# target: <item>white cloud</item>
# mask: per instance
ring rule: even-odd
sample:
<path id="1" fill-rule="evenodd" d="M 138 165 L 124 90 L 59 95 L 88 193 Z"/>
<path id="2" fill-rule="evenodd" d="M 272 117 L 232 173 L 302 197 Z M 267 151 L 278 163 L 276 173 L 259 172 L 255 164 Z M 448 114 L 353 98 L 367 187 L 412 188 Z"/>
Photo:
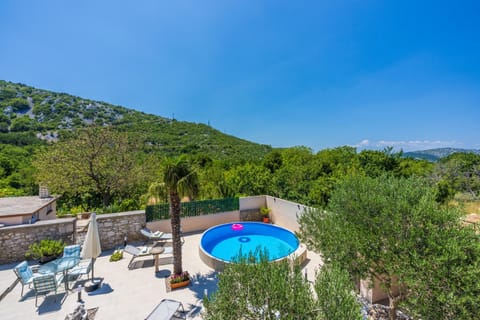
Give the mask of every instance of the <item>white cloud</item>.
<path id="1" fill-rule="evenodd" d="M 423 150 L 428 149 L 448 147 L 455 147 L 459 148 L 464 147 L 462 143 L 455 141 L 431 140 L 410 140 L 406 141 L 402 140 L 384 140 L 372 141 L 365 139 L 352 146 L 361 149 L 382 149 L 386 147 L 392 147 L 398 151 L 401 149 L 405 151 Z"/>
<path id="2" fill-rule="evenodd" d="M 365 139 L 363 140 L 358 143 L 354 145 L 354 147 L 359 148 L 366 147 L 370 146 L 370 141 L 367 139 Z"/>

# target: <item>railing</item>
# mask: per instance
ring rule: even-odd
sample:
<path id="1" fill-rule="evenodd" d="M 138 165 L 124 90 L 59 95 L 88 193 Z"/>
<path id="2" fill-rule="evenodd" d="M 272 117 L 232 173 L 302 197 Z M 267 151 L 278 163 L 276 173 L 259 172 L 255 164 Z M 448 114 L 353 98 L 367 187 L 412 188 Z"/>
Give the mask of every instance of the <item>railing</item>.
<path id="1" fill-rule="evenodd" d="M 183 202 L 181 204 L 181 217 L 189 217 L 205 215 L 223 212 L 226 212 L 239 210 L 239 198 L 226 198 L 222 199 L 204 200 L 199 201 Z M 157 220 L 162 220 L 170 218 L 169 209 L 169 203 L 164 204 L 148 205 L 145 210 L 146 214 L 146 221 L 149 222 Z"/>

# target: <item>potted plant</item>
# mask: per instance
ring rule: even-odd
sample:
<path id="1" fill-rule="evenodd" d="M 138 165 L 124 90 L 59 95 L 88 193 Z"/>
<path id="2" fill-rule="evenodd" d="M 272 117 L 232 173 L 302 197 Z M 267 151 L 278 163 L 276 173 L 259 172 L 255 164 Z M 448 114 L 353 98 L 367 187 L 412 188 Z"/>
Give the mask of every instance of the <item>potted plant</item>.
<path id="1" fill-rule="evenodd" d="M 271 209 L 262 206 L 260 209 L 260 213 L 262 217 L 262 219 L 264 223 L 268 223 L 270 222 L 269 218 L 269 214 L 271 211 Z"/>
<path id="2" fill-rule="evenodd" d="M 62 255 L 65 244 L 62 240 L 44 239 L 40 241 L 30 245 L 28 250 L 25 255 L 27 258 L 31 258 L 39 260 L 39 263 L 42 264 L 53 260 Z"/>
<path id="3" fill-rule="evenodd" d="M 180 274 L 176 275 L 175 274 L 171 275 L 171 276 L 169 280 L 170 288 L 173 289 L 179 288 L 181 287 L 188 286 L 190 282 L 190 277 L 188 271 L 185 271 Z"/>

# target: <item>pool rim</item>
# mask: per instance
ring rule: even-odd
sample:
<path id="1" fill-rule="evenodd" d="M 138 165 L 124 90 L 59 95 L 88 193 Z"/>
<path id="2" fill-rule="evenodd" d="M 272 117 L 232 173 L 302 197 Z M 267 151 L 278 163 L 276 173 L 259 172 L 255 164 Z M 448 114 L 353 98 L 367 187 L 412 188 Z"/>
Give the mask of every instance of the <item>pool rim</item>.
<path id="1" fill-rule="evenodd" d="M 203 248 L 202 240 L 204 235 L 208 232 L 214 229 L 229 225 L 232 225 L 237 223 L 244 224 L 248 224 L 263 225 L 267 226 L 271 228 L 276 228 L 291 233 L 295 238 L 297 242 L 297 246 L 291 253 L 287 255 L 273 260 L 269 260 L 268 263 L 273 263 L 288 259 L 291 257 L 296 257 L 299 250 L 302 246 L 300 240 L 295 233 L 295 232 L 283 227 L 276 225 L 268 223 L 264 223 L 259 221 L 235 221 L 231 222 L 220 224 L 213 226 L 205 230 L 201 235 L 199 243 L 199 252 L 201 260 L 208 266 L 216 270 L 223 270 L 225 264 L 233 264 L 234 262 L 229 260 L 225 260 L 212 255 Z"/>

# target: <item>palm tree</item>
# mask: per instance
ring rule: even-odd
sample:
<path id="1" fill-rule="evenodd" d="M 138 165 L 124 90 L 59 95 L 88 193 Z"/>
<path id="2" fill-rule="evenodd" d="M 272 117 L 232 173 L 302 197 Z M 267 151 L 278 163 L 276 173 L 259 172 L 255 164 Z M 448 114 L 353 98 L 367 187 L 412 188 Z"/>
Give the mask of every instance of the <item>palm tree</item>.
<path id="1" fill-rule="evenodd" d="M 169 202 L 169 209 L 171 220 L 173 246 L 174 266 L 173 274 L 182 274 L 182 258 L 181 227 L 181 218 L 180 220 L 181 208 L 180 197 L 186 196 L 193 197 L 198 193 L 199 186 L 198 177 L 195 171 L 190 164 L 183 156 L 175 160 L 167 160 L 165 166 L 163 180 L 164 185 L 168 192 Z"/>

